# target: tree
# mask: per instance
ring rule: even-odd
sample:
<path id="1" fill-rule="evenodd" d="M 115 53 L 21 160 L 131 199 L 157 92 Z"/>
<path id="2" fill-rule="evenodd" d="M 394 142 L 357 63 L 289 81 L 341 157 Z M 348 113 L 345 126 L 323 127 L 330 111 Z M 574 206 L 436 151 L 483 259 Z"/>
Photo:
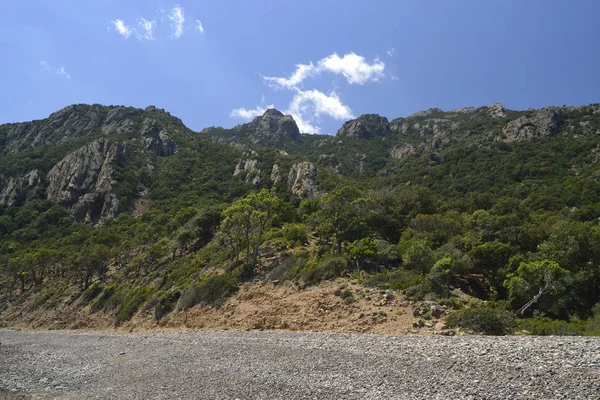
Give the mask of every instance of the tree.
<path id="1" fill-rule="evenodd" d="M 347 186 L 336 189 L 322 197 L 320 205 L 320 219 L 319 230 L 325 234 L 331 235 L 335 241 L 337 255 L 341 254 L 343 241 L 354 240 L 364 237 L 367 229 L 366 222 L 368 207 L 368 202 L 365 198 L 361 197 L 361 193 L 358 189 Z"/>
<path id="2" fill-rule="evenodd" d="M 518 310 L 519 314 L 524 315 L 525 311 L 538 301 L 542 295 L 560 292 L 565 286 L 569 277 L 569 272 L 554 261 L 545 259 L 540 261 L 533 261 L 528 263 L 522 262 L 514 273 L 508 274 L 504 285 L 508 290 L 510 299 L 514 299 L 524 297 L 532 297 L 529 301 Z"/>
<path id="3" fill-rule="evenodd" d="M 220 230 L 226 242 L 230 244 L 234 253 L 237 254 L 241 251 L 245 251 L 245 262 L 253 267 L 258 263 L 258 256 L 260 245 L 263 243 L 264 235 L 271 225 L 275 214 L 279 207 L 281 201 L 277 198 L 273 189 L 270 190 L 264 189 L 259 192 L 250 194 L 234 203 L 223 212 L 224 218 Z"/>
<path id="4" fill-rule="evenodd" d="M 354 241 L 350 244 L 348 248 L 350 252 L 350 257 L 355 263 L 357 268 L 357 272 L 361 273 L 360 272 L 360 263 L 372 258 L 376 256 L 377 252 L 377 244 L 374 240 L 369 237 Z"/>

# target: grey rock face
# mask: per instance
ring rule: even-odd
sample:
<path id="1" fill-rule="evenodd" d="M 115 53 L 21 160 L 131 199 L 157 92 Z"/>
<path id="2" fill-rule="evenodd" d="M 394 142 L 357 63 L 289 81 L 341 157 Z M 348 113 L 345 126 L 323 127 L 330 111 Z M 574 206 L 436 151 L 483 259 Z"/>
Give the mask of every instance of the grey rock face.
<path id="1" fill-rule="evenodd" d="M 120 204 L 113 191 L 115 183 L 112 179 L 115 165 L 119 162 L 119 158 L 123 156 L 123 152 L 120 146 L 103 138 L 95 141 L 71 153 L 53 167 L 48 174 L 48 181 L 47 198 L 71 209 L 74 218 L 89 223 L 100 223 L 106 218 L 115 216 L 119 208 Z"/>
<path id="2" fill-rule="evenodd" d="M 255 186 L 260 186 L 261 180 L 261 172 L 259 163 L 257 159 L 258 155 L 254 150 L 250 150 L 243 153 L 240 159 L 236 165 L 233 176 L 239 176 L 243 174 L 245 183 L 251 183 Z"/>
<path id="3" fill-rule="evenodd" d="M 400 159 L 408 157 L 416 154 L 416 150 L 414 146 L 410 145 L 405 145 L 407 146 L 397 146 L 393 148 L 390 152 L 391 157 L 398 159 Z"/>
<path id="4" fill-rule="evenodd" d="M 293 165 L 290 170 L 288 177 L 288 183 L 290 191 L 294 194 L 302 198 L 312 199 L 316 198 L 319 194 L 316 182 L 317 170 L 314 164 L 307 162 L 301 162 Z"/>
<path id="5" fill-rule="evenodd" d="M 341 162 L 339 162 L 335 154 L 320 154 L 317 160 L 319 164 L 324 165 L 336 173 L 344 175 L 346 171 L 344 164 Z"/>
<path id="6" fill-rule="evenodd" d="M 503 138 L 507 141 L 519 141 L 548 136 L 554 136 L 560 129 L 562 122 L 562 116 L 558 109 L 546 109 L 536 111 L 531 115 L 527 116 L 523 116 L 507 124 L 503 129 Z"/>
<path id="7" fill-rule="evenodd" d="M 50 115 L 47 119 L 22 123 L 12 124 L 9 129 L 6 138 L 6 143 L 5 147 L 2 151 L 3 154 L 14 154 L 27 149 L 42 145 L 57 143 L 67 140 L 87 135 L 100 125 L 102 121 L 101 110 L 101 106 L 76 105 L 72 105 Z"/>
<path id="8" fill-rule="evenodd" d="M 337 132 L 336 136 L 341 137 L 345 137 L 365 139 L 376 136 L 385 136 L 391 132 L 390 124 L 387 118 L 374 114 L 365 114 L 356 119 L 347 121 L 343 125 Z"/>
<path id="9" fill-rule="evenodd" d="M 183 125 L 180 119 L 171 116 L 168 112 L 155 108 L 151 106 L 144 111 L 130 107 L 115 106 L 105 107 L 98 105 L 71 105 L 52 114 L 47 119 L 7 125 L 5 144 L 0 150 L 0 154 L 15 154 L 35 147 L 56 144 L 95 133 L 105 135 L 113 134 L 118 135 L 133 133 L 136 126 L 135 117 L 140 115 L 145 116 L 144 125 L 140 133 L 150 149 L 159 155 L 173 155 L 174 144 L 166 139 L 168 133 L 162 123 L 157 122 L 158 116 L 166 116 L 179 125 Z"/>
<path id="10" fill-rule="evenodd" d="M 142 124 L 141 132 L 141 137 L 145 148 L 160 157 L 170 156 L 176 153 L 177 147 L 166 128 L 155 120 L 149 118 L 145 118 Z"/>
<path id="11" fill-rule="evenodd" d="M 275 109 L 269 109 L 261 116 L 256 116 L 250 124 L 257 127 L 257 132 L 265 135 L 269 137 L 275 137 L 282 136 L 297 141 L 300 139 L 300 132 L 298 127 L 292 116 L 286 115 Z"/>
<path id="12" fill-rule="evenodd" d="M 272 171 L 270 177 L 273 184 L 273 185 L 277 185 L 281 180 L 281 174 L 280 167 L 276 164 L 274 164 L 272 168 Z"/>
<path id="13" fill-rule="evenodd" d="M 504 107 L 500 103 L 496 102 L 497 103 L 494 103 L 488 107 L 487 108 L 487 112 L 494 118 L 502 118 L 506 117 L 506 111 Z"/>
<path id="14" fill-rule="evenodd" d="M 32 170 L 21 177 L 15 178 L 10 178 L 6 183 L 6 185 L 2 185 L 0 180 L 0 205 L 8 207 L 21 205 L 28 190 L 38 188 L 40 181 L 40 176 L 38 170 Z"/>

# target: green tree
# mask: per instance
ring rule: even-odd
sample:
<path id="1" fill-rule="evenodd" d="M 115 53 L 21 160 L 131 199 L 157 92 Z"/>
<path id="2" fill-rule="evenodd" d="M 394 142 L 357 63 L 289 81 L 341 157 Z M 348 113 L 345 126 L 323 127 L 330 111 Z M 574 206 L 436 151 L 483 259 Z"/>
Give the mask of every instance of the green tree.
<path id="1" fill-rule="evenodd" d="M 508 274 L 504 285 L 508 290 L 510 299 L 516 299 L 524 297 L 531 297 L 531 299 L 520 308 L 518 312 L 522 315 L 545 294 L 554 294 L 559 292 L 564 289 L 569 277 L 569 272 L 554 261 L 548 260 L 526 262 L 521 263 L 515 272 Z"/>
<path id="2" fill-rule="evenodd" d="M 281 200 L 277 198 L 273 189 L 269 190 L 263 189 L 256 193 L 252 193 L 234 203 L 222 213 L 225 217 L 221 225 L 220 230 L 225 240 L 232 248 L 235 255 L 241 251 L 245 251 L 245 263 L 254 267 L 258 262 L 259 248 L 263 242 L 265 233 L 271 226 L 274 217 L 280 205 Z"/>

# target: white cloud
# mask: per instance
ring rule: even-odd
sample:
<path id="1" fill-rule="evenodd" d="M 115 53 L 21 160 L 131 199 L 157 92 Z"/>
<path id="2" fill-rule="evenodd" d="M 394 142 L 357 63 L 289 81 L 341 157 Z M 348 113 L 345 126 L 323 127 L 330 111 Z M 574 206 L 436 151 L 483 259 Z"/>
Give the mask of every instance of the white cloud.
<path id="1" fill-rule="evenodd" d="M 349 84 L 357 84 L 361 85 L 369 81 L 377 81 L 383 76 L 383 72 L 385 68 L 385 64 L 378 59 L 375 59 L 374 63 L 370 64 L 364 60 L 365 58 L 354 53 L 347 54 L 340 58 L 336 53 L 335 53 L 330 56 L 325 58 L 319 62 L 319 66 L 327 70 L 337 74 L 342 74 L 347 80 Z"/>
<path id="2" fill-rule="evenodd" d="M 185 21 L 183 9 L 180 6 L 176 5 L 172 10 L 171 14 L 169 15 L 169 19 L 171 22 L 171 26 L 174 32 L 173 35 L 176 39 L 180 37 L 183 33 L 183 26 Z"/>
<path id="3" fill-rule="evenodd" d="M 113 21 L 114 27 L 117 32 L 122 36 L 125 38 L 129 38 L 132 33 L 132 29 L 125 25 L 124 21 L 120 19 L 116 19 L 118 20 Z"/>
<path id="4" fill-rule="evenodd" d="M 142 33 L 136 31 L 137 38 L 140 40 L 145 41 L 153 41 L 154 39 L 154 30 L 153 32 L 155 22 L 153 21 L 146 20 L 145 18 L 140 18 L 139 22 L 138 23 L 142 31 Z"/>
<path id="5" fill-rule="evenodd" d="M 50 68 L 49 64 L 45 61 L 41 61 L 40 64 L 43 69 L 47 71 L 47 70 L 51 69 Z"/>
<path id="6" fill-rule="evenodd" d="M 328 95 L 315 89 L 304 91 L 297 89 L 295 94 L 290 103 L 289 108 L 284 112 L 293 116 L 297 123 L 301 132 L 308 133 L 319 133 L 321 129 L 313 125 L 313 121 L 318 121 L 321 116 L 325 115 L 333 118 L 337 120 L 345 120 L 355 118 L 350 108 L 343 103 L 335 92 L 332 92 Z"/>
<path id="7" fill-rule="evenodd" d="M 230 113 L 230 117 L 242 119 L 246 120 L 250 120 L 257 116 L 264 114 L 267 109 L 274 108 L 274 105 L 270 105 L 265 108 L 258 106 L 254 109 L 250 109 L 240 108 L 235 109 Z"/>
<path id="8" fill-rule="evenodd" d="M 65 70 L 64 66 L 58 69 L 57 72 L 58 75 L 67 79 L 71 79 L 71 77 L 69 73 Z"/>
<path id="9" fill-rule="evenodd" d="M 294 94 L 285 113 L 292 115 L 302 133 L 320 133 L 319 121 L 323 115 L 338 120 L 346 120 L 355 118 L 350 107 L 344 104 L 336 91 L 332 91 L 328 94 L 316 89 L 304 90 L 302 86 L 307 78 L 326 73 L 343 76 L 350 85 L 362 85 L 369 82 L 375 82 L 384 77 L 385 63 L 377 58 L 369 63 L 364 57 L 350 52 L 341 58 L 336 52 L 315 63 L 311 62 L 306 64 L 297 64 L 294 73 L 288 77 L 281 77 L 263 76 L 264 82 L 273 89 L 287 89 L 292 90 Z M 232 117 L 249 119 L 256 115 L 261 114 L 266 110 L 258 106 L 253 110 L 240 108 L 232 111 Z"/>
<path id="10" fill-rule="evenodd" d="M 394 51 L 395 53 L 395 48 L 390 48 L 392 49 L 388 49 L 386 52 L 386 53 L 389 57 L 393 57 Z"/>
<path id="11" fill-rule="evenodd" d="M 200 33 L 204 33 L 204 31 L 205 31 L 203 26 L 200 20 L 196 20 L 195 22 L 197 23 L 196 28 Z"/>
<path id="12" fill-rule="evenodd" d="M 361 85 L 370 81 L 377 81 L 383 76 L 385 65 L 381 60 L 375 59 L 373 63 L 367 62 L 365 58 L 354 53 L 347 54 L 342 57 L 338 56 L 336 52 L 320 60 L 316 65 L 312 63 L 296 65 L 296 71 L 289 78 L 277 77 L 266 77 L 262 78 L 272 87 L 277 88 L 298 88 L 306 78 L 317 75 L 323 72 L 328 72 L 343 75 L 349 84 L 356 84 Z"/>
<path id="13" fill-rule="evenodd" d="M 314 75 L 318 72 L 317 68 L 311 63 L 309 64 L 300 64 L 296 65 L 296 71 L 289 78 L 275 77 L 265 77 L 263 78 L 271 87 L 276 88 L 287 88 L 289 89 L 298 87 L 307 77 Z"/>

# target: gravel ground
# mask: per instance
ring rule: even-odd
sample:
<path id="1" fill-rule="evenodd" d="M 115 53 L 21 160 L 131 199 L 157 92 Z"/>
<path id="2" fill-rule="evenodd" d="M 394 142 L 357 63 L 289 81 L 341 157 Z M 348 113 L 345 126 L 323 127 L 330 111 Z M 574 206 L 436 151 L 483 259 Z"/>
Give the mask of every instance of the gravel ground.
<path id="1" fill-rule="evenodd" d="M 122 334 L 101 332 L 87 333 L 62 331 L 24 332 L 0 330 L 0 398 L 129 399 L 487 399 L 600 399 L 600 339 L 587 338 L 547 337 L 446 337 L 264 332 L 169 332 Z"/>

